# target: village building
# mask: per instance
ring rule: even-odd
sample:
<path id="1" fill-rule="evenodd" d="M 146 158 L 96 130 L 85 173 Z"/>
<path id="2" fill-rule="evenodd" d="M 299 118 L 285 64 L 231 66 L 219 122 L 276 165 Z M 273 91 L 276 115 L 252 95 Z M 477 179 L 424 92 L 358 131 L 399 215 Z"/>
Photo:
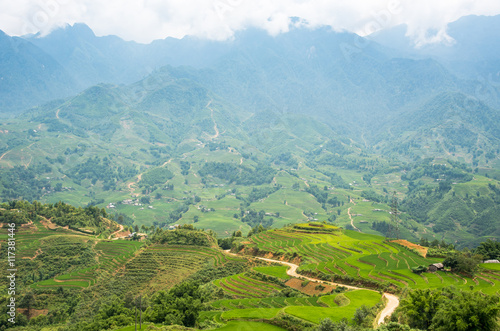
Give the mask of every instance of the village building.
<path id="1" fill-rule="evenodd" d="M 441 263 L 436 263 L 429 265 L 428 270 L 432 272 L 434 272 L 438 270 L 442 270 L 444 269 L 444 265 Z"/>

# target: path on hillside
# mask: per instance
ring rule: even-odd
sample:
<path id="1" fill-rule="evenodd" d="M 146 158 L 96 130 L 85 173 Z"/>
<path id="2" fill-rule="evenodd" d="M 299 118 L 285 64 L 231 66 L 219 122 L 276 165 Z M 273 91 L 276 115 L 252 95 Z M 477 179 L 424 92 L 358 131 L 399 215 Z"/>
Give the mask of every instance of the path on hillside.
<path id="1" fill-rule="evenodd" d="M 2 160 L 4 156 L 10 152 L 12 150 L 9 150 L 7 151 L 0 156 L 0 160 Z"/>
<path id="2" fill-rule="evenodd" d="M 26 165 L 25 163 L 25 168 L 28 168 L 30 165 L 33 159 L 33 157 L 30 152 L 30 159 Z M 32 142 L 29 146 L 25 147 L 31 151 L 31 147 L 36 143 L 34 142 L 33 143 Z M 21 152 L 25 151 L 24 150 L 24 149 L 25 148 L 21 149 Z M 24 156 L 20 157 L 24 160 Z"/>
<path id="3" fill-rule="evenodd" d="M 210 105 L 212 101 L 211 99 L 207 104 L 206 107 L 207 108 L 211 111 L 211 118 L 214 124 L 214 127 L 215 135 L 211 136 L 209 136 L 211 140 L 217 138 L 219 136 L 219 132 L 217 124 L 214 118 L 214 112 Z"/>
<path id="4" fill-rule="evenodd" d="M 351 211 L 351 207 L 349 207 L 347 212 L 351 223 L 351 225 L 355 231 L 361 232 L 361 230 L 359 229 L 354 225 L 352 216 Z"/>
<path id="5" fill-rule="evenodd" d="M 111 239 L 112 236 L 124 230 L 124 226 L 122 224 L 118 224 L 119 226 L 119 230 L 118 230 L 114 232 L 109 235 L 108 239 Z"/>
<path id="6" fill-rule="evenodd" d="M 291 277 L 307 279 L 307 280 L 326 284 L 336 286 L 342 286 L 350 289 L 356 290 L 365 289 L 363 288 L 331 282 L 305 276 L 297 273 L 298 265 L 289 262 L 283 261 L 260 257 L 255 257 L 255 258 L 266 261 L 270 262 L 279 263 L 291 267 L 285 272 Z M 381 313 L 377 322 L 378 325 L 382 324 L 387 316 L 391 316 L 399 304 L 399 300 L 397 296 L 389 293 L 384 293 L 383 296 L 387 299 L 387 303 Z M 232 253 L 228 250 L 224 250 L 224 252 L 230 255 L 241 257 L 240 255 Z"/>
<path id="7" fill-rule="evenodd" d="M 132 188 L 132 185 L 137 184 L 141 181 L 142 177 L 142 173 L 137 176 L 137 181 L 128 183 L 127 186 L 130 191 L 131 191 L 131 194 L 133 194 L 135 190 L 135 188 Z"/>

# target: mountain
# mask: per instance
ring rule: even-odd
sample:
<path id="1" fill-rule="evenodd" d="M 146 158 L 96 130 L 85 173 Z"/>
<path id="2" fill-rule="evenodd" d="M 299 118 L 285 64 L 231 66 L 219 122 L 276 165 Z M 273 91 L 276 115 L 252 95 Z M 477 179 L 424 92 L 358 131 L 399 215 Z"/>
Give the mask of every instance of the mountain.
<path id="1" fill-rule="evenodd" d="M 78 83 L 73 87 L 80 90 L 98 83 L 128 84 L 138 80 L 154 69 L 167 65 L 177 66 L 182 65 L 207 70 L 204 75 L 195 79 L 235 104 L 243 104 L 251 109 L 272 109 L 276 111 L 309 112 L 311 107 L 319 117 L 342 115 L 345 121 L 351 119 L 357 123 L 364 121 L 367 116 L 396 110 L 427 95 L 448 89 L 456 89 L 460 83 L 437 63 L 400 60 L 394 58 L 390 50 L 375 43 L 370 43 L 361 49 L 356 46 L 357 35 L 349 33 L 337 33 L 325 28 L 313 30 L 295 29 L 288 33 L 272 37 L 262 30 L 250 29 L 236 35 L 234 41 L 218 42 L 209 42 L 187 37 L 180 40 L 169 38 L 144 45 L 124 41 L 116 37 L 96 37 L 87 26 L 79 24 L 54 31 L 46 37 L 32 36 L 26 39 L 51 55 Z M 413 89 L 411 94 L 398 93 L 402 86 Z"/>
<path id="2" fill-rule="evenodd" d="M 500 142 L 500 132 L 497 125 L 500 120 L 500 111 L 493 109 L 476 99 L 460 93 L 447 92 L 433 98 L 419 109 L 410 111 L 401 115 L 395 124 L 391 123 L 385 126 L 386 134 L 379 136 L 381 145 L 400 154 L 418 152 L 422 156 L 434 157 L 445 154 L 455 156 L 455 153 L 463 161 L 477 165 L 476 157 L 487 155 L 486 162 L 499 152 L 497 147 Z"/>
<path id="3" fill-rule="evenodd" d="M 497 89 L 500 80 L 498 76 L 499 60 L 497 55 L 500 50 L 500 16 L 471 16 L 462 17 L 456 21 L 449 23 L 446 30 L 447 35 L 452 39 L 447 43 L 427 44 L 416 48 L 412 40 L 406 35 L 407 27 L 402 25 L 379 31 L 369 36 L 369 39 L 409 56 L 418 58 L 431 57 L 440 61 L 455 74 L 467 78 L 493 82 Z"/>
<path id="4" fill-rule="evenodd" d="M 42 49 L 67 70 L 72 74 L 78 84 L 77 88 L 80 90 L 99 83 L 130 83 L 138 80 L 144 76 L 145 65 L 141 66 L 139 62 L 145 46 L 134 42 L 127 42 L 115 36 L 96 37 L 92 30 L 86 24 L 75 24 L 71 26 L 67 26 L 57 29 L 45 37 L 34 35 L 26 37 L 27 40 Z"/>
<path id="5" fill-rule="evenodd" d="M 191 38 L 158 40 L 146 46 L 114 37 L 98 37 L 86 26 L 77 24 L 54 32 L 46 37 L 28 37 L 19 41 L 41 50 L 62 70 L 81 80 L 70 87 L 90 85 L 70 96 L 37 105 L 15 119 L 3 123 L 0 134 L 1 188 L 5 199 L 39 199 L 45 202 L 69 201 L 78 205 L 112 206 L 139 225 L 162 225 L 195 222 L 224 236 L 238 230 L 247 232 L 258 224 L 276 227 L 309 219 L 334 222 L 347 227 L 356 225 L 348 208 L 354 208 L 357 200 L 380 204 L 380 208 L 362 209 L 363 231 L 386 235 L 390 218 L 373 211 L 387 207 L 395 190 L 401 199 L 432 192 L 432 206 L 426 197 L 418 207 L 406 202 L 402 234 L 409 240 L 445 238 L 461 246 L 469 246 L 486 236 L 463 218 L 484 212 L 472 206 L 457 219 L 438 216 L 453 194 L 483 192 L 496 201 L 495 185 L 500 177 L 498 111 L 493 102 L 476 97 L 476 82 L 456 75 L 436 58 L 421 56 L 408 56 L 369 40 L 361 47 L 355 34 L 322 28 L 313 30 L 298 28 L 274 37 L 257 28 L 241 31 L 232 41 L 210 42 Z M 149 207 L 140 212 L 129 205 L 129 199 Z M 490 209 L 479 222 L 495 224 Z M 141 77 L 148 65 L 155 65 L 149 74 Z M 434 211 L 422 214 L 424 204 Z M 451 189 L 453 182 L 462 185 L 460 189 Z M 432 169 L 435 163 L 447 168 Z M 464 203 L 476 203 L 463 198 Z"/>
<path id="6" fill-rule="evenodd" d="M 0 112 L 3 116 L 17 114 L 24 110 L 37 104 L 49 101 L 56 98 L 64 97 L 76 92 L 77 90 L 70 88 L 74 85 L 72 77 L 63 67 L 48 54 L 31 43 L 21 38 L 15 37 L 11 37 L 0 31 Z"/>

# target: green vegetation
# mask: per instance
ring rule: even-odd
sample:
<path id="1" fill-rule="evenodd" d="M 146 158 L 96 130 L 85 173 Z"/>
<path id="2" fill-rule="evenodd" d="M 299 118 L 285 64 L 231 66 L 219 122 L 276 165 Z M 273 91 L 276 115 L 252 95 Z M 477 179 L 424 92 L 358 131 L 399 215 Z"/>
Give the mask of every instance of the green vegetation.
<path id="1" fill-rule="evenodd" d="M 395 320 L 398 315 L 411 327 L 419 329 L 446 330 L 494 330 L 498 328 L 498 317 L 500 312 L 498 295 L 492 296 L 485 295 L 480 292 L 461 291 L 454 288 L 446 288 L 438 290 L 414 290 L 407 293 L 402 301 L 393 319 Z"/>
<path id="2" fill-rule="evenodd" d="M 141 241 L 127 240 L 109 240 L 101 237 L 118 226 L 102 216 L 102 212 L 98 207 L 77 208 L 64 204 L 47 205 L 18 201 L 3 205 L 2 218 L 18 226 L 19 268 L 23 268 L 23 277 L 18 280 L 24 289 L 23 295 L 32 312 L 47 308 L 50 313 L 34 317 L 29 312 L 19 320 L 28 326 L 64 324 L 68 330 L 103 330 L 130 326 L 135 321 L 135 306 L 140 307 L 144 323 L 167 324 L 196 327 L 245 327 L 264 321 L 263 327 L 294 330 L 344 324 L 351 329 L 370 327 L 381 308 L 381 294 L 369 288 L 402 294 L 406 301 L 414 295 L 465 300 L 477 300 L 478 306 L 469 312 L 457 305 L 453 314 L 448 314 L 445 301 L 435 303 L 436 311 L 426 319 L 437 326 L 455 322 L 466 316 L 469 327 L 479 315 L 490 326 L 498 311 L 494 309 L 480 310 L 479 305 L 489 307 L 498 302 L 496 281 L 500 274 L 495 265 L 477 265 L 477 256 L 467 251 L 450 250 L 447 258 L 425 258 L 411 250 L 381 237 L 342 229 L 325 223 L 312 221 L 279 229 L 256 229 L 249 238 L 236 231 L 227 243 L 244 254 L 261 255 L 272 254 L 274 258 L 300 263 L 299 272 L 324 280 L 364 287 L 369 289 L 349 291 L 337 287 L 319 296 L 310 296 L 287 285 L 295 282 L 286 274 L 287 266 L 252 262 L 223 253 L 218 246 L 214 232 L 199 230 L 189 224 L 170 230 L 143 227 L 149 238 Z M 49 216 L 52 221 L 64 216 L 71 227 L 87 220 L 89 226 L 98 219 L 104 232 L 95 231 L 91 233 L 67 229 L 48 221 Z M 395 316 L 411 327 L 417 327 L 409 307 L 405 302 Z M 426 266 L 439 261 L 457 272 L 425 272 Z M 495 243 L 486 241 L 475 251 L 495 252 Z M 423 242 L 429 246 L 450 247 L 445 242 Z M 310 281 L 299 280 L 300 291 L 310 287 Z M 469 259 L 475 261 L 470 272 L 462 268 L 471 266 Z M 1 255 L 6 258 L 6 245 L 2 245 Z M 7 230 L 3 227 L 2 238 L 7 238 Z M 447 289 L 451 284 L 455 290 Z"/>
<path id="3" fill-rule="evenodd" d="M 267 266 L 265 267 L 254 267 L 253 270 L 263 274 L 275 277 L 279 279 L 285 280 L 290 278 L 290 277 L 286 272 L 288 268 L 289 267 L 283 266 Z"/>
<path id="4" fill-rule="evenodd" d="M 256 330 L 269 331 L 278 331 L 285 330 L 285 329 L 275 326 L 264 323 L 256 322 L 243 322 L 239 321 L 237 322 L 231 321 L 225 326 L 216 330 L 221 331 L 252 331 Z"/>
<path id="5" fill-rule="evenodd" d="M 333 321 L 339 321 L 348 316 L 354 316 L 356 309 L 362 305 L 373 306 L 379 302 L 381 298 L 381 295 L 375 292 L 363 290 L 357 290 L 359 291 L 348 292 L 345 294 L 351 302 L 349 304 L 341 307 L 300 307 L 294 306 L 286 308 L 286 312 L 295 316 L 317 324 L 325 318 L 329 318 Z"/>
<path id="6" fill-rule="evenodd" d="M 160 168 L 156 168 L 147 172 L 143 173 L 141 181 L 139 182 L 139 186 L 143 186 L 150 187 L 158 184 L 162 184 L 166 183 L 169 179 L 173 178 L 173 173 L 166 168 L 161 168 L 163 167 Z"/>

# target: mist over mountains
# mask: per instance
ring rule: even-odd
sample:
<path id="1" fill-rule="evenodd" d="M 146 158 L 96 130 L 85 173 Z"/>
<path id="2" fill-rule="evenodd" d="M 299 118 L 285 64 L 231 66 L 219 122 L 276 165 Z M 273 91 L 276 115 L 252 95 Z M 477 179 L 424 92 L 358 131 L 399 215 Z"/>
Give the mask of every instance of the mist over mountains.
<path id="1" fill-rule="evenodd" d="M 339 119 L 347 124 L 337 128 L 347 132 L 354 130 L 356 135 L 374 133 L 372 128 L 386 122 L 400 112 L 420 108 L 436 95 L 445 92 L 463 93 L 494 107 L 499 106 L 498 63 L 498 32 L 499 17 L 465 17 L 449 25 L 449 32 L 456 42 L 452 46 L 440 45 L 418 49 L 411 48 L 402 27 L 379 33 L 368 40 L 351 33 L 336 33 L 325 27 L 315 30 L 295 29 L 288 33 L 272 37 L 263 31 L 252 29 L 238 33 L 232 41 L 216 42 L 187 37 L 181 40 L 170 38 L 155 41 L 147 45 L 124 41 L 116 36 L 97 37 L 84 23 L 57 30 L 47 36 L 9 37 L 3 33 L 0 40 L 2 52 L 0 73 L 3 83 L 0 89 L 3 115 L 16 115 L 30 107 L 53 99 L 67 97 L 98 83 L 130 84 L 145 77 L 163 66 L 186 66 L 190 68 L 177 69 L 175 74 L 199 83 L 233 104 L 250 111 L 267 111 L 306 114 L 324 120 L 334 127 Z"/>

